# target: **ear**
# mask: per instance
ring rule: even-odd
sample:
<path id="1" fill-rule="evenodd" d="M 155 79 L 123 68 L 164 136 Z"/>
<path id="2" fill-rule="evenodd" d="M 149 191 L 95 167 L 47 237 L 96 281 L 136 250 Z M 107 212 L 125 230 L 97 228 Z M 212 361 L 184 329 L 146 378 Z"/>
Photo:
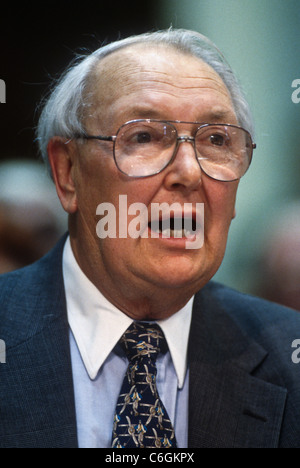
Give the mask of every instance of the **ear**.
<path id="1" fill-rule="evenodd" d="M 232 215 L 232 219 L 233 221 L 236 217 L 237 213 L 236 209 L 234 209 L 233 216 Z"/>
<path id="2" fill-rule="evenodd" d="M 76 149 L 75 144 L 71 141 L 69 142 L 65 139 L 61 137 L 53 137 L 48 144 L 48 154 L 50 165 L 51 165 L 53 178 L 55 183 L 58 196 L 65 211 L 70 214 L 74 214 L 77 210 L 78 206 L 75 185 L 73 178 L 74 170 L 74 165 L 76 154 Z"/>

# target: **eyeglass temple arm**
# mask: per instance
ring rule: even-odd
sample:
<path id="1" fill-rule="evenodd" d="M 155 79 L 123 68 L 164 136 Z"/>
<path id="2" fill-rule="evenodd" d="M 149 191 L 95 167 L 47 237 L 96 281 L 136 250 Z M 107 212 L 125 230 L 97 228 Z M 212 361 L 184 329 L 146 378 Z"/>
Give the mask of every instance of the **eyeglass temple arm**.
<path id="1" fill-rule="evenodd" d="M 81 134 L 77 134 L 76 133 L 75 138 L 81 139 L 80 138 L 88 140 L 93 140 L 110 141 L 115 141 L 116 137 L 117 136 L 104 136 L 98 135 L 100 136 L 94 136 Z"/>

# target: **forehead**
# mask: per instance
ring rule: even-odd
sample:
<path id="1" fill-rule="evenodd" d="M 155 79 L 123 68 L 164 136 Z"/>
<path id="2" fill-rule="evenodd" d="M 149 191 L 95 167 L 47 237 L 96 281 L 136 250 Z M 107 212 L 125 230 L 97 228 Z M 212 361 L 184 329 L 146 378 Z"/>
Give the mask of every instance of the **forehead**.
<path id="1" fill-rule="evenodd" d="M 200 59 L 176 50 L 172 46 L 136 45 L 114 53 L 99 62 L 95 70 L 95 91 L 96 97 L 95 102 L 98 108 L 99 112 L 103 111 L 108 119 L 115 119 L 117 114 L 122 119 L 154 117 L 153 113 L 157 112 L 161 117 L 163 112 L 168 113 L 170 107 L 176 112 L 180 113 L 175 120 L 185 120 L 187 116 L 187 107 L 191 110 L 198 106 L 198 110 L 214 112 L 216 114 L 234 113 L 230 96 L 226 86 L 221 78 L 210 66 Z M 185 109 L 185 118 L 182 113 Z"/>

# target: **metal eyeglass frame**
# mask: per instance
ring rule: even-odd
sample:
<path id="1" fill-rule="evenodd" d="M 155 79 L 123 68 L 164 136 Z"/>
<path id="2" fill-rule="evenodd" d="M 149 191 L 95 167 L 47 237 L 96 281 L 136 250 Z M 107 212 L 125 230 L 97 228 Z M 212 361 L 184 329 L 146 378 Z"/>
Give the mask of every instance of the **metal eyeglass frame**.
<path id="1" fill-rule="evenodd" d="M 174 160 L 177 154 L 178 148 L 181 143 L 188 142 L 194 145 L 196 159 L 201 169 L 206 173 L 201 166 L 195 146 L 195 137 L 185 135 L 181 136 L 178 135 L 178 131 L 174 124 L 183 124 L 198 125 L 195 136 L 199 130 L 203 128 L 207 128 L 215 126 L 224 126 L 237 129 L 242 130 L 249 136 L 251 143 L 251 148 L 250 161 L 247 170 L 243 175 L 247 172 L 251 164 L 253 155 L 253 150 L 257 148 L 257 145 L 253 142 L 251 134 L 247 130 L 240 126 L 231 124 L 219 123 L 207 123 L 172 120 L 146 119 L 136 119 L 128 121 L 121 125 L 116 134 L 116 135 L 111 136 L 80 134 L 75 134 L 73 138 L 77 139 L 94 140 L 113 142 L 113 155 L 116 166 L 119 171 L 128 177 L 140 179 L 154 176 L 159 174 L 165 170 Z M 141 122 L 145 122 L 149 123 L 153 122 L 170 124 L 175 130 L 177 134 L 177 142 L 172 156 L 167 164 L 163 168 L 152 174 L 143 176 L 135 176 L 129 175 L 119 167 L 115 153 L 115 146 L 117 138 L 122 129 L 126 126 L 133 123 L 138 123 Z M 209 177 L 215 180 L 219 180 L 221 182 L 226 182 L 223 181 L 206 174 Z M 242 178 L 243 176 L 239 178 L 228 181 L 229 182 L 233 182 Z"/>

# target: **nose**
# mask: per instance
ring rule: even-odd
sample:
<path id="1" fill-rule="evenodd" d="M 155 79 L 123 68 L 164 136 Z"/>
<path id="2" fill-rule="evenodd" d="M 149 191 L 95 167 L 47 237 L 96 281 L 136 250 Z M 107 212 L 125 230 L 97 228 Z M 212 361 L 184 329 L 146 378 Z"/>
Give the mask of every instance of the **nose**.
<path id="1" fill-rule="evenodd" d="M 170 190 L 179 189 L 183 189 L 191 191 L 197 189 L 202 183 L 202 171 L 197 156 L 195 145 L 195 138 L 188 136 L 181 136 L 177 138 L 177 146 L 171 163 L 168 168 L 168 172 L 166 173 L 165 182 L 166 187 Z"/>

